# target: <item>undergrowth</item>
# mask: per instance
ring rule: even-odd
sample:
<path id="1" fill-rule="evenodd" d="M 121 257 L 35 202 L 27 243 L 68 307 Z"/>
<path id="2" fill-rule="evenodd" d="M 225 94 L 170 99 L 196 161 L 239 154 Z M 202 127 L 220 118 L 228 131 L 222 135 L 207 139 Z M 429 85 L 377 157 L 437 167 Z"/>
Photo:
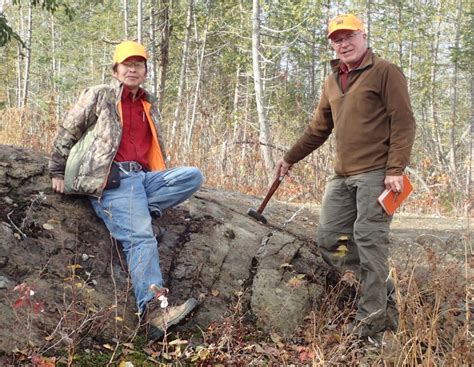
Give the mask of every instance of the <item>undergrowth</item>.
<path id="1" fill-rule="evenodd" d="M 402 268 L 392 264 L 391 273 L 394 280 L 399 314 L 399 326 L 396 332 L 386 331 L 375 339 L 359 340 L 345 333 L 347 324 L 356 311 L 357 285 L 344 279 L 328 287 L 319 309 L 314 309 L 306 315 L 305 323 L 293 337 L 285 339 L 274 333 L 258 329 L 251 320 L 251 316 L 241 300 L 242 295 L 236 298 L 223 319 L 217 320 L 203 330 L 196 327 L 194 333 L 170 333 L 160 342 L 148 343 L 142 334 L 138 334 L 131 342 L 123 342 L 114 347 L 107 344 L 70 348 L 62 352 L 50 352 L 46 355 L 39 355 L 27 348 L 10 356 L 9 362 L 11 366 L 118 366 L 122 367 L 179 365 L 216 366 L 287 366 L 291 365 L 328 366 L 356 365 L 369 366 L 464 366 L 473 365 L 472 344 L 472 332 L 469 328 L 471 307 L 466 297 L 468 284 L 463 268 L 459 262 L 442 263 L 436 255 L 429 252 L 413 263 Z"/>

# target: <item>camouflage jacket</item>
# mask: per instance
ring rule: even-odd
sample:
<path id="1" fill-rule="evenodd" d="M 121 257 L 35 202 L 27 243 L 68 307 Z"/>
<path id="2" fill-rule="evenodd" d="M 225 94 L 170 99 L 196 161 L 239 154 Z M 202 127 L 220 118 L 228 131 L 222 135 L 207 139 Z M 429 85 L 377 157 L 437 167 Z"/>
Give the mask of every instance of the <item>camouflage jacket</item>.
<path id="1" fill-rule="evenodd" d="M 54 144 L 52 156 L 49 163 L 50 176 L 64 178 L 65 184 L 65 193 L 70 194 L 83 194 L 101 197 L 114 158 L 120 145 L 122 134 L 122 125 L 118 108 L 122 92 L 122 83 L 116 80 L 109 85 L 100 85 L 85 89 L 81 94 L 78 101 L 68 113 L 59 128 Z M 151 104 L 150 115 L 158 137 L 158 143 L 163 157 L 166 157 L 163 141 L 159 124 L 160 118 L 157 106 L 157 99 L 146 91 L 146 100 Z"/>

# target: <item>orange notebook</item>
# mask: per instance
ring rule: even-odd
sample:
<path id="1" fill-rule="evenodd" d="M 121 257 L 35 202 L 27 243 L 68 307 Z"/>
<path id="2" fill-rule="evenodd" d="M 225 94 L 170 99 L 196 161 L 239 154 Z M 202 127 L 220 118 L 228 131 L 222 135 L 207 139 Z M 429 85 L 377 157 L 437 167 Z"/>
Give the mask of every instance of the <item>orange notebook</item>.
<path id="1" fill-rule="evenodd" d="M 382 207 L 386 212 L 387 214 L 392 215 L 395 211 L 401 204 L 410 194 L 414 190 L 411 183 L 406 175 L 403 175 L 403 192 L 396 194 L 392 191 L 387 189 L 379 196 L 377 200 Z"/>

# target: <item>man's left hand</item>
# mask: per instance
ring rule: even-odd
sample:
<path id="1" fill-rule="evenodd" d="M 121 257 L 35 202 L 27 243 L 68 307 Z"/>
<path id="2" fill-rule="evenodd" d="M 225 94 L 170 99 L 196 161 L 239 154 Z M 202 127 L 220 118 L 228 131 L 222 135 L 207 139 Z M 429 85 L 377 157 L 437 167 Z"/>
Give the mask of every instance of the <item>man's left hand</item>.
<path id="1" fill-rule="evenodd" d="M 403 177 L 404 176 L 401 175 L 397 176 L 386 176 L 384 182 L 386 189 L 388 189 L 394 192 L 395 193 L 401 193 L 403 190 Z"/>

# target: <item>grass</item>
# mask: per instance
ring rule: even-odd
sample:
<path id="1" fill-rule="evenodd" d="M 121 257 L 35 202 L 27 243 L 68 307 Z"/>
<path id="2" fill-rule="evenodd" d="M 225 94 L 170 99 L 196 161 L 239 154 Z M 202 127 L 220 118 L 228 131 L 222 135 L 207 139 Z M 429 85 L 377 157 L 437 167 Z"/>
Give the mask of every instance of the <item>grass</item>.
<path id="1" fill-rule="evenodd" d="M 99 345 L 87 350 L 78 348 L 72 366 L 126 366 L 126 362 L 131 366 L 199 365 L 204 366 L 287 366 L 294 365 L 327 366 L 468 366 L 474 363 L 472 352 L 472 335 L 469 329 L 469 313 L 465 303 L 467 283 L 458 262 L 439 264 L 437 256 L 427 253 L 411 264 L 402 267 L 393 265 L 391 271 L 395 282 L 399 313 L 399 329 L 394 333 L 387 331 L 372 341 L 361 341 L 344 334 L 345 325 L 356 310 L 356 289 L 353 285 L 341 282 L 329 287 L 320 308 L 312 310 L 305 318 L 305 323 L 292 338 L 284 339 L 275 334 L 266 334 L 254 327 L 249 314 L 245 312 L 238 298 L 232 304 L 226 317 L 193 334 L 169 334 L 165 341 L 149 344 L 139 335 L 133 342 L 121 344 L 111 360 L 113 352 Z M 67 365 L 68 358 L 56 358 L 56 366 Z"/>

